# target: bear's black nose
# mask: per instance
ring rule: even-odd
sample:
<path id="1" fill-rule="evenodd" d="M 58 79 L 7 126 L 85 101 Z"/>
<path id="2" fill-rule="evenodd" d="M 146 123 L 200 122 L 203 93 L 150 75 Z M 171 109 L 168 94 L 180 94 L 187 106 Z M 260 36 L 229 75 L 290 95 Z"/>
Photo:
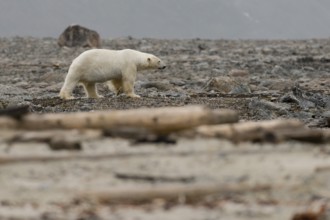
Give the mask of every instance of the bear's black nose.
<path id="1" fill-rule="evenodd" d="M 166 68 L 165 64 L 164 66 L 159 67 L 159 69 L 165 69 Z"/>

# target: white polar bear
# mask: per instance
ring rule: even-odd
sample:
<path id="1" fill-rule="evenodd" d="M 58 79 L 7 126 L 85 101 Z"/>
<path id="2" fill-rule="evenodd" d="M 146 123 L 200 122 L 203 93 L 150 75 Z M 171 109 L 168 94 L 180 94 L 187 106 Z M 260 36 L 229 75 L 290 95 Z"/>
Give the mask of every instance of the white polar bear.
<path id="1" fill-rule="evenodd" d="M 136 79 L 137 71 L 152 69 L 163 69 L 167 66 L 159 58 L 151 54 L 141 52 L 129 49 L 119 50 L 97 49 L 92 49 L 84 52 L 74 59 L 70 67 L 63 86 L 59 95 L 63 99 L 73 99 L 72 92 L 75 87 L 78 83 L 82 83 L 85 89 L 88 98 L 97 98 L 102 97 L 97 94 L 95 83 L 100 83 L 107 82 L 108 86 L 117 94 L 123 91 L 127 96 L 135 98 L 140 98 L 140 96 L 134 93 L 134 84 Z"/>

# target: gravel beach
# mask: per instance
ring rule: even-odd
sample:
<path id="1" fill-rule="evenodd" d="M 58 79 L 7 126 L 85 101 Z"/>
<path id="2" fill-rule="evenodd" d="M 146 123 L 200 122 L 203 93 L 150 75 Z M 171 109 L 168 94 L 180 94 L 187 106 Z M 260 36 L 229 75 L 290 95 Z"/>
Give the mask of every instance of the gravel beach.
<path id="1" fill-rule="evenodd" d="M 277 143 L 236 143 L 214 138 L 176 138 L 174 143 L 139 143 L 126 139 L 109 137 L 105 138 L 82 141 L 82 148 L 79 152 L 70 150 L 54 151 L 45 143 L 21 142 L 9 143 L 0 139 L 0 219 L 75 219 L 86 220 L 113 219 L 117 220 L 142 219 L 174 220 L 178 219 L 243 219 L 291 219 L 295 212 L 317 211 L 327 204 L 330 198 L 330 149 L 329 142 L 320 144 L 289 141 Z M 199 39 L 185 40 L 143 39 L 125 38 L 102 40 L 102 48 L 119 49 L 129 48 L 155 54 L 167 64 L 166 69 L 138 73 L 135 90 L 143 99 L 132 99 L 121 95 L 117 96 L 102 84 L 98 84 L 98 92 L 105 97 L 101 99 L 87 99 L 81 86 L 74 90 L 75 100 L 61 100 L 58 95 L 71 61 L 87 48 L 60 48 L 54 38 L 42 38 L 15 37 L 0 39 L 0 109 L 25 105 L 34 113 L 83 112 L 102 110 L 149 108 L 168 106 L 205 105 L 212 109 L 225 108 L 237 111 L 241 121 L 254 121 L 276 119 L 298 119 L 310 128 L 330 130 L 330 39 L 293 40 L 287 41 L 281 40 L 205 40 Z M 192 202 L 185 202 L 184 198 L 169 202 L 160 199 L 140 204 L 107 204 L 80 197 L 82 192 L 165 186 L 189 186 L 195 184 L 215 184 L 226 187 L 239 185 L 243 190 L 234 190 L 214 195 Z M 37 156 L 56 156 L 91 155 L 89 159 L 79 159 L 2 163 L 2 158 Z M 155 181 L 120 178 L 128 174 L 162 177 Z M 110 158 L 96 156 L 103 154 L 118 155 Z M 130 155 L 121 158 L 121 154 Z"/>

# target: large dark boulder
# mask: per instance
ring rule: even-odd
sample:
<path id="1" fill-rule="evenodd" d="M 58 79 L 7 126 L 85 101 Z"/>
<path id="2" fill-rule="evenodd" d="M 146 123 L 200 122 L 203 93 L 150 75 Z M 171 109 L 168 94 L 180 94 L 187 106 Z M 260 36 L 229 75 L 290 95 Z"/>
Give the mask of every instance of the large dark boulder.
<path id="1" fill-rule="evenodd" d="M 101 46 L 101 42 L 99 34 L 95 31 L 81 26 L 79 25 L 71 25 L 65 29 L 63 33 L 59 36 L 58 41 L 58 45 L 62 47 L 64 46 L 71 47 L 87 47 L 98 48 Z"/>

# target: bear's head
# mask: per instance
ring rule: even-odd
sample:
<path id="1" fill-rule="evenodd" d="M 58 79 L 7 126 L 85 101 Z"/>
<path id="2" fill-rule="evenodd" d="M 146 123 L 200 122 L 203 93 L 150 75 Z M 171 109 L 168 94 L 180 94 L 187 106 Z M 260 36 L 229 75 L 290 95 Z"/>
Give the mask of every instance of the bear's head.
<path id="1" fill-rule="evenodd" d="M 166 67 L 165 63 L 160 59 L 157 57 L 153 55 L 149 55 L 147 58 L 147 69 L 165 69 Z"/>

